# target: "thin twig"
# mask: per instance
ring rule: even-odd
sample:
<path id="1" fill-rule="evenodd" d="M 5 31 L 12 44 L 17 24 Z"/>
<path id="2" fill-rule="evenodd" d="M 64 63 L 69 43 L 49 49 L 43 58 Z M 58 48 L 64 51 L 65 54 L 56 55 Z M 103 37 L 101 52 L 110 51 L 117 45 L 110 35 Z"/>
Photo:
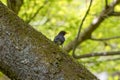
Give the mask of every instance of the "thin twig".
<path id="1" fill-rule="evenodd" d="M 97 57 L 104 56 L 109 56 L 116 55 L 120 55 L 120 51 L 112 51 L 110 52 L 100 52 L 102 53 L 99 52 L 86 54 L 78 56 L 76 56 L 76 59 L 85 58 Z"/>
<path id="2" fill-rule="evenodd" d="M 100 41 L 104 41 L 109 40 L 116 39 L 120 38 L 120 36 L 113 36 L 115 37 L 105 38 L 98 39 L 94 38 L 90 38 L 91 40 Z"/>
<path id="3" fill-rule="evenodd" d="M 81 61 L 81 63 L 99 63 L 111 61 L 116 61 L 120 60 L 120 57 L 116 58 L 108 59 L 103 60 L 99 60 L 95 61 L 96 60 L 93 61 L 88 60 L 90 61 Z"/>
<path id="4" fill-rule="evenodd" d="M 26 22 L 28 23 L 32 22 L 30 21 L 34 19 L 42 8 L 44 8 L 44 6 L 49 2 L 46 0 L 42 6 L 40 6 L 33 16 Z"/>
<path id="5" fill-rule="evenodd" d="M 84 16 L 78 30 L 78 33 L 76 39 L 76 43 L 78 41 L 82 27 L 83 24 L 90 10 L 92 4 L 92 0 L 90 0 L 90 3 L 85 15 Z M 75 55 L 76 45 L 78 44 L 74 43 L 76 44 L 73 46 L 73 54 L 72 52 L 73 57 L 77 56 Z"/>
<path id="6" fill-rule="evenodd" d="M 115 12 L 111 13 L 110 17 L 111 16 L 120 16 L 120 12 Z"/>

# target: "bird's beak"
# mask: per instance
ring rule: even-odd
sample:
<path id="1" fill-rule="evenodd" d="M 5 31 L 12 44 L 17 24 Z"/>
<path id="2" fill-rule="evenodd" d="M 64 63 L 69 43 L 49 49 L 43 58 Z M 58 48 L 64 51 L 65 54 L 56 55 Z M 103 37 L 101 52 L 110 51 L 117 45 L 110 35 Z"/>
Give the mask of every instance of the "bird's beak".
<path id="1" fill-rule="evenodd" d="M 65 34 L 69 34 L 67 31 Z"/>

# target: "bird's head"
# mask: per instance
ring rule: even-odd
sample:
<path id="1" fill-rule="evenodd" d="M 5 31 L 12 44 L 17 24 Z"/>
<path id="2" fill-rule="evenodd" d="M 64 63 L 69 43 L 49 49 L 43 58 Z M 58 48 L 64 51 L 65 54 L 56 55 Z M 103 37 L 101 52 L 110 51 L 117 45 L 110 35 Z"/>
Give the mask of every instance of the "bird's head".
<path id="1" fill-rule="evenodd" d="M 63 36 L 68 33 L 64 31 L 60 31 L 59 34 L 59 35 L 63 35 Z"/>

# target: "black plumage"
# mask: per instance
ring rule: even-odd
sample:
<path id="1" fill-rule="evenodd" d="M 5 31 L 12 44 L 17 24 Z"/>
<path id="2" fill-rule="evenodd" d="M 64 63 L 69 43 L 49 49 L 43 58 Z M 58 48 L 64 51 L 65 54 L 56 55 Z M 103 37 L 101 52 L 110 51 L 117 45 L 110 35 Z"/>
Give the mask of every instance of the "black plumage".
<path id="1" fill-rule="evenodd" d="M 67 33 L 64 31 L 60 31 L 56 37 L 55 35 L 54 42 L 58 45 L 62 45 L 63 44 L 65 40 L 64 35 Z"/>

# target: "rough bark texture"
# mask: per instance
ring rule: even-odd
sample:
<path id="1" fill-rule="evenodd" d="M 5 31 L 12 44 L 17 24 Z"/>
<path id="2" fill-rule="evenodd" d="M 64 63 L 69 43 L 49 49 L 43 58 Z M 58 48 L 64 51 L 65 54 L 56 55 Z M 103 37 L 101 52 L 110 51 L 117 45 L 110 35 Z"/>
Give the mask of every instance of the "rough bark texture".
<path id="1" fill-rule="evenodd" d="M 67 55 L 56 45 L 51 41 L 44 36 L 39 32 L 36 31 L 30 26 L 25 23 L 10 10 L 6 7 L 0 2 L 0 70 L 10 78 L 13 80 L 97 80 L 97 78 L 83 66 L 82 65 L 75 62 Z"/>

